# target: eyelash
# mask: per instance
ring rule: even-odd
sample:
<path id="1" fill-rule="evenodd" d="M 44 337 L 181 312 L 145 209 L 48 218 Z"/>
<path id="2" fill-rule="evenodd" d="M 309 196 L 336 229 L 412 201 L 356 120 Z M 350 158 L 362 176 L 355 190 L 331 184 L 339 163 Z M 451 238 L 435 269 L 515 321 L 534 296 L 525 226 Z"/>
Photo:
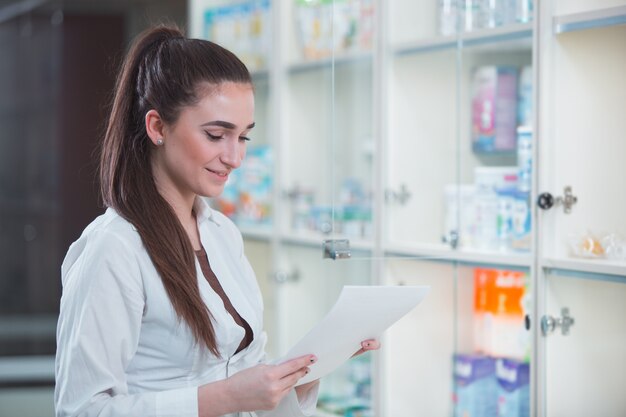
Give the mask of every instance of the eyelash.
<path id="1" fill-rule="evenodd" d="M 210 134 L 212 133 L 206 132 L 206 134 L 209 138 L 211 140 L 216 141 L 221 139 L 225 136 L 222 135 L 218 136 Z M 246 141 L 250 141 L 251 140 L 250 138 L 245 136 L 242 136 L 238 139 Z"/>

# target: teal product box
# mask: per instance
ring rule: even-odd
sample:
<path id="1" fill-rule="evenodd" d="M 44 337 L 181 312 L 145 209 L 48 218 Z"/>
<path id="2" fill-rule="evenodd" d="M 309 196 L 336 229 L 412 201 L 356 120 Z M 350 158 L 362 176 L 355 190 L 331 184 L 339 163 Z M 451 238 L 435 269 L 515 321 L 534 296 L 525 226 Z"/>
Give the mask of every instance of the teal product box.
<path id="1" fill-rule="evenodd" d="M 239 169 L 239 174 L 237 186 L 239 192 L 237 206 L 237 223 L 241 225 L 266 225 L 271 224 L 273 175 L 273 159 L 271 146 L 266 145 L 261 145 L 248 148 L 246 157 L 242 165 Z"/>
<path id="2" fill-rule="evenodd" d="M 496 359 L 496 374 L 498 385 L 498 396 L 497 417 L 529 417 L 530 402 L 529 391 L 529 379 L 530 373 L 529 364 L 517 360 L 502 358 Z"/>
<path id="3" fill-rule="evenodd" d="M 454 369 L 455 391 L 453 399 L 454 401 L 454 417 L 497 417 L 497 384 L 495 372 L 495 360 L 488 356 L 473 354 L 456 354 L 454 358 Z"/>

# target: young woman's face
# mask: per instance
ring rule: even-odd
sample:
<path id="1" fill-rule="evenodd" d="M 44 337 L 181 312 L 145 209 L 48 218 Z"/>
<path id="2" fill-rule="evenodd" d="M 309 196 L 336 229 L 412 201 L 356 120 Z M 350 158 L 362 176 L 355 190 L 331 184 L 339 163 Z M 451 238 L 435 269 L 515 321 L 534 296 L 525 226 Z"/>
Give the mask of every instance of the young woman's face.
<path id="1" fill-rule="evenodd" d="M 164 144 L 157 149 L 153 166 L 155 176 L 159 189 L 172 197 L 179 195 L 183 198 L 199 195 L 207 197 L 215 197 L 221 194 L 231 171 L 239 167 L 246 153 L 246 145 L 249 139 L 247 135 L 254 126 L 254 100 L 252 87 L 248 84 L 232 83 L 224 83 L 202 98 L 197 105 L 183 108 L 176 123 L 165 127 L 163 140 Z"/>

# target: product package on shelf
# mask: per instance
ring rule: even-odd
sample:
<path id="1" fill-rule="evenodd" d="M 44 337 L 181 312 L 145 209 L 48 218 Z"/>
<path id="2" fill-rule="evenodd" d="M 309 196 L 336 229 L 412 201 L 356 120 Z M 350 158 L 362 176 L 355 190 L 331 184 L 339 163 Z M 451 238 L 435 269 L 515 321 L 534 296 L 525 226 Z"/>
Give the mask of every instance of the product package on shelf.
<path id="1" fill-rule="evenodd" d="M 517 168 L 504 166 L 502 167 L 475 167 L 475 183 L 474 209 L 476 226 L 473 241 L 476 248 L 483 250 L 494 250 L 507 251 L 510 247 L 512 223 L 512 208 L 517 182 Z"/>
<path id="2" fill-rule="evenodd" d="M 296 21 L 298 26 L 303 56 L 307 59 L 318 59 L 328 57 L 332 54 L 341 54 L 371 50 L 373 39 L 373 28 L 374 17 L 373 0 L 296 0 Z"/>
<path id="3" fill-rule="evenodd" d="M 529 389 L 530 367 L 528 363 L 512 359 L 502 358 L 496 359 L 496 376 L 498 384 L 498 408 L 497 417 L 529 417 L 530 413 L 530 396 Z"/>
<path id="4" fill-rule="evenodd" d="M 517 107 L 518 68 L 503 66 L 486 66 L 476 68 L 473 73 L 472 88 L 472 146 L 474 151 L 478 153 L 513 153 L 516 149 Z"/>
<path id="5" fill-rule="evenodd" d="M 617 233 L 600 233 L 588 231 L 587 232 L 578 234 L 570 234 L 568 237 L 568 243 L 570 251 L 570 255 L 577 258 L 598 259 L 608 259 L 614 261 L 626 261 L 626 239 Z"/>
<path id="6" fill-rule="evenodd" d="M 205 38 L 219 44 L 232 51 L 245 63 L 249 70 L 253 71 L 267 68 L 269 54 L 271 42 L 271 27 L 270 4 L 269 0 L 250 0 L 231 5 L 226 5 L 208 8 L 204 14 L 204 34 Z"/>
<path id="7" fill-rule="evenodd" d="M 525 126 L 530 128 L 533 124 L 533 77 L 532 66 L 524 66 L 520 68 L 518 84 L 517 125 L 520 126 Z"/>
<path id="8" fill-rule="evenodd" d="M 517 251 L 521 252 L 530 250 L 530 239 L 531 225 L 529 197 L 530 193 L 525 184 L 529 181 L 531 161 L 525 160 L 521 156 L 517 159 L 522 162 L 522 167 L 475 167 L 475 184 L 449 184 L 444 187 L 444 219 L 443 242 L 450 242 L 456 238 L 459 247 L 502 252 Z"/>
<path id="9" fill-rule="evenodd" d="M 504 1 L 484 0 L 438 0 L 439 28 L 439 33 L 444 36 L 456 33 L 457 27 L 462 31 L 467 32 L 480 29 L 493 28 L 518 23 L 526 23 L 532 21 L 532 0 L 508 0 Z"/>
<path id="10" fill-rule="evenodd" d="M 342 181 L 339 198 L 340 206 L 338 221 L 342 234 L 349 237 L 363 237 L 371 235 L 371 223 L 372 219 L 371 198 L 365 190 L 362 182 L 354 178 L 347 178 Z"/>
<path id="11" fill-rule="evenodd" d="M 353 178 L 346 178 L 341 185 L 338 202 L 335 206 L 317 203 L 313 189 L 297 186 L 288 194 L 292 201 L 291 224 L 294 231 L 314 231 L 329 234 L 332 230 L 347 237 L 354 237 L 358 238 L 372 236 L 372 219 L 371 196 L 364 188 L 360 180 Z"/>
<path id="12" fill-rule="evenodd" d="M 524 325 L 524 316 L 530 312 L 530 292 L 527 287 L 529 282 L 527 274 L 522 272 L 480 268 L 474 268 L 474 312 L 473 316 L 474 336 L 474 346 L 476 351 L 495 357 L 505 357 L 528 361 L 530 354 L 530 334 Z"/>
<path id="13" fill-rule="evenodd" d="M 454 393 L 453 400 L 455 417 L 473 417 L 496 416 L 497 410 L 497 384 L 495 372 L 495 360 L 490 357 L 478 354 L 455 354 L 454 359 Z"/>
<path id="14" fill-rule="evenodd" d="M 229 179 L 221 196 L 214 201 L 214 205 L 222 212 L 240 225 L 247 226 L 263 226 L 271 224 L 271 206 L 273 177 L 272 173 L 273 165 L 271 149 L 269 146 L 257 146 L 248 148 L 245 163 L 238 169 L 231 172 Z"/>
<path id="15" fill-rule="evenodd" d="M 476 193 L 474 184 L 449 184 L 444 187 L 444 229 L 442 239 L 443 243 L 451 243 L 457 238 L 456 244 L 460 247 L 475 247 L 476 228 L 475 195 Z"/>

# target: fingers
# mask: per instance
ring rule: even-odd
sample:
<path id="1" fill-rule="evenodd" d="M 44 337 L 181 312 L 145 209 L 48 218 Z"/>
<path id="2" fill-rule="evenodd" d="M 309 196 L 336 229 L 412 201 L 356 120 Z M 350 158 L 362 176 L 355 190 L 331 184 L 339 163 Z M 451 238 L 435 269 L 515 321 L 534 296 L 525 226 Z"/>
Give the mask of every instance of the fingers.
<path id="1" fill-rule="evenodd" d="M 318 359 L 313 355 L 306 355 L 288 361 L 276 366 L 276 370 L 281 377 L 285 377 L 300 371 L 314 363 Z"/>
<path id="2" fill-rule="evenodd" d="M 361 345 L 363 351 L 378 350 L 380 347 L 380 343 L 378 340 L 374 339 L 369 339 L 362 342 Z"/>
<path id="3" fill-rule="evenodd" d="M 374 339 L 369 339 L 362 342 L 361 343 L 361 349 L 360 349 L 355 353 L 351 356 L 354 357 L 360 355 L 368 351 L 377 350 L 380 348 L 380 343 L 378 340 Z"/>
<path id="4" fill-rule="evenodd" d="M 288 390 L 294 387 L 298 381 L 310 372 L 310 368 L 306 367 L 284 377 L 281 381 L 284 388 Z"/>

